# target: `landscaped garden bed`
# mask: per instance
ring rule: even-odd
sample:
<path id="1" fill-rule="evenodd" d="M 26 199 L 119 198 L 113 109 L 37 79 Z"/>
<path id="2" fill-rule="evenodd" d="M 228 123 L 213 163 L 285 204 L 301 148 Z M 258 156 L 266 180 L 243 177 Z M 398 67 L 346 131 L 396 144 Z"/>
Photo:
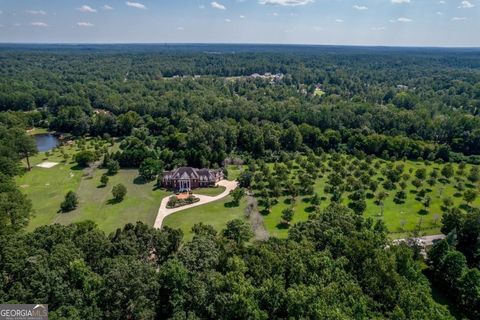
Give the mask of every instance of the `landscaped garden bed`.
<path id="1" fill-rule="evenodd" d="M 188 195 L 188 197 L 184 198 L 176 196 L 172 196 L 170 197 L 166 207 L 168 208 L 166 209 L 172 209 L 195 203 L 199 201 L 200 201 L 200 199 L 192 195 Z"/>

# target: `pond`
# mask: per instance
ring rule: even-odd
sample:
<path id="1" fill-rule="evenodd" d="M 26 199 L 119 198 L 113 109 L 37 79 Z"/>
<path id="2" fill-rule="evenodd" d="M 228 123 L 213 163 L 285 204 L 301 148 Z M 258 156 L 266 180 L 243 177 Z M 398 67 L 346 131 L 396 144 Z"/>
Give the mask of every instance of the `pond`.
<path id="1" fill-rule="evenodd" d="M 39 152 L 44 152 L 49 151 L 56 147 L 60 144 L 60 142 L 57 137 L 51 134 L 38 134 L 34 136 L 37 148 Z"/>

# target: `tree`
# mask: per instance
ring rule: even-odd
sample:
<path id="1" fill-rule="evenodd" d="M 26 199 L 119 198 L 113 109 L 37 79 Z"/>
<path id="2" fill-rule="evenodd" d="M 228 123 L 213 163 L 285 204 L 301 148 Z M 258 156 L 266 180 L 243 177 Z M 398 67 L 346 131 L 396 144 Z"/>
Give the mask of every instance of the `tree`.
<path id="1" fill-rule="evenodd" d="M 153 180 L 160 172 L 161 174 L 162 168 L 163 166 L 161 161 L 159 160 L 154 159 L 150 158 L 146 158 L 142 163 L 139 168 L 139 174 L 144 180 L 149 181 Z"/>
<path id="2" fill-rule="evenodd" d="M 431 203 L 431 197 L 427 195 L 423 198 L 422 202 L 422 206 L 423 205 L 426 212 L 428 212 L 428 208 L 430 207 Z"/>
<path id="3" fill-rule="evenodd" d="M 234 201 L 232 201 L 235 206 L 239 206 L 240 202 L 240 200 L 244 197 L 245 193 L 244 189 L 242 188 L 237 188 L 235 189 L 230 191 L 230 195 L 232 196 L 233 200 Z"/>
<path id="4" fill-rule="evenodd" d="M 319 193 L 313 193 L 315 194 L 311 197 L 310 202 L 315 209 L 316 210 L 318 209 L 321 203 L 321 200 L 319 195 L 317 194 Z"/>
<path id="5" fill-rule="evenodd" d="M 102 174 L 100 181 L 103 186 L 106 186 L 108 184 L 109 178 L 107 174 Z"/>
<path id="6" fill-rule="evenodd" d="M 78 203 L 78 197 L 75 192 L 71 191 L 69 191 L 66 195 L 64 201 L 62 202 L 60 207 L 62 212 L 68 212 L 73 210 L 77 207 Z"/>
<path id="7" fill-rule="evenodd" d="M 383 217 L 384 207 L 384 200 L 388 195 L 389 194 L 383 191 L 380 191 L 380 192 L 376 194 L 376 204 L 381 207 L 381 214 Z"/>
<path id="8" fill-rule="evenodd" d="M 447 179 L 450 179 L 454 174 L 454 170 L 452 165 L 450 164 L 448 164 L 443 167 L 441 172 L 443 176 Z"/>
<path id="9" fill-rule="evenodd" d="M 469 189 L 465 191 L 463 196 L 465 201 L 470 205 L 473 201 L 474 202 L 477 197 L 477 192 L 473 190 Z"/>
<path id="10" fill-rule="evenodd" d="M 24 131 L 23 132 L 19 130 L 15 130 L 14 135 L 14 140 L 13 144 L 17 150 L 18 153 L 21 157 L 26 159 L 27 163 L 27 167 L 29 171 L 31 170 L 30 157 L 38 153 L 35 141 L 31 136 L 26 135 Z"/>
<path id="11" fill-rule="evenodd" d="M 86 151 L 81 151 L 75 155 L 74 159 L 80 167 L 86 167 L 92 162 L 95 160 L 95 155 L 92 151 L 84 150 Z"/>
<path id="12" fill-rule="evenodd" d="M 412 181 L 412 185 L 416 187 L 415 188 L 418 190 L 423 184 L 423 181 L 419 179 L 415 179 Z"/>
<path id="13" fill-rule="evenodd" d="M 231 240 L 235 242 L 239 245 L 241 245 L 249 240 L 253 235 L 250 225 L 242 219 L 236 219 L 228 222 L 226 227 L 223 231 L 223 236 L 226 238 Z"/>
<path id="14" fill-rule="evenodd" d="M 478 166 L 472 166 L 472 168 L 470 170 L 468 177 L 467 177 L 470 182 L 475 183 L 479 181 L 480 179 L 480 170 Z"/>
<path id="15" fill-rule="evenodd" d="M 115 201 L 119 202 L 123 201 L 123 200 L 127 193 L 127 189 L 124 185 L 120 183 L 120 184 L 114 186 L 112 190 L 112 194 L 114 198 Z"/>
<path id="16" fill-rule="evenodd" d="M 117 174 L 120 168 L 119 162 L 115 160 L 110 160 L 107 164 L 107 174 L 109 175 L 113 175 Z"/>
<path id="17" fill-rule="evenodd" d="M 282 211 L 282 219 L 287 223 L 285 224 L 290 224 L 290 223 L 292 220 L 294 215 L 294 211 L 292 207 L 288 207 Z"/>

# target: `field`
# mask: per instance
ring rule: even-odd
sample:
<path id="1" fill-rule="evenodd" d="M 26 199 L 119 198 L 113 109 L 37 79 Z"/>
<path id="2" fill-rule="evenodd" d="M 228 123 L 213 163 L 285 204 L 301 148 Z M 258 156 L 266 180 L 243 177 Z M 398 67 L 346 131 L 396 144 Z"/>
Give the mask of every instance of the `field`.
<path id="1" fill-rule="evenodd" d="M 458 164 L 453 164 L 454 176 L 449 179 L 442 178 L 441 171 L 445 164 L 420 161 L 386 161 L 376 158 L 368 167 L 374 168 L 374 174 L 370 176 L 370 180 L 378 182 L 378 189 L 374 192 L 367 190 L 365 199 L 366 207 L 363 216 L 384 221 L 392 237 L 402 237 L 417 229 L 426 235 L 440 233 L 441 218 L 444 212 L 443 199 L 450 198 L 454 206 L 464 207 L 468 206 L 463 198 L 464 191 L 468 189 L 474 190 L 478 193 L 479 187 L 470 183 L 466 178 L 471 166 L 467 164 L 464 169 L 464 173 L 460 174 Z M 288 233 L 288 226 L 282 221 L 282 211 L 290 206 L 291 196 L 282 195 L 270 199 L 272 203 L 270 210 L 263 210 L 265 227 L 272 236 L 286 237 Z M 395 194 L 402 189 L 395 184 L 395 190 L 386 190 L 382 184 L 387 180 L 383 172 L 387 168 L 393 168 L 399 165 L 403 167 L 403 175 L 410 177 L 405 182 L 405 188 L 406 198 L 400 204 L 395 198 Z M 330 159 L 324 159 L 321 164 L 322 168 L 313 182 L 313 192 L 319 194 L 321 201 L 319 209 L 327 207 L 331 202 L 331 194 L 327 193 L 325 189 L 329 177 L 335 170 L 328 165 Z M 300 193 L 294 200 L 293 208 L 295 213 L 291 223 L 307 220 L 310 213 L 315 211 L 310 201 L 311 195 L 304 195 Z M 416 171 L 423 168 L 427 171 L 427 178 L 432 171 L 438 172 L 438 176 L 432 186 L 424 182 L 418 190 L 412 183 L 415 178 Z M 293 184 L 299 187 L 298 176 L 306 171 L 294 162 L 288 176 L 289 184 Z M 238 176 L 246 167 L 237 167 L 231 166 L 228 168 L 230 176 Z M 375 195 L 381 192 L 386 192 L 386 197 L 383 201 L 383 213 Z M 344 191 L 340 202 L 345 205 L 349 205 L 351 201 L 348 196 L 352 193 Z M 351 166 L 355 158 L 343 155 L 343 166 Z M 430 199 L 429 207 L 425 208 L 423 198 L 418 195 L 423 191 Z M 261 190 L 255 190 L 256 196 L 259 200 L 261 211 L 263 198 Z M 347 188 L 347 178 L 356 181 L 352 175 L 348 174 L 342 183 Z M 469 205 L 476 207 L 480 205 L 479 197 Z M 274 173 L 274 164 L 267 164 L 268 170 Z M 269 189 L 265 179 L 262 183 Z"/>
<path id="2" fill-rule="evenodd" d="M 226 198 L 200 206 L 182 211 L 177 212 L 167 217 L 164 222 L 164 225 L 174 228 L 180 228 L 185 234 L 184 240 L 191 240 L 193 236 L 190 229 L 196 224 L 201 222 L 208 225 L 212 225 L 218 232 L 225 227 L 227 222 L 234 219 L 244 217 L 245 213 L 246 199 L 242 200 L 239 207 L 230 207 L 226 206 L 232 199 L 229 195 Z"/>
<path id="3" fill-rule="evenodd" d="M 204 188 L 194 190 L 194 194 L 204 195 L 209 196 L 216 196 L 224 192 L 225 191 L 225 187 L 221 186 L 218 187 Z"/>
<path id="4" fill-rule="evenodd" d="M 108 233 L 130 222 L 142 221 L 148 224 L 153 225 L 161 199 L 169 194 L 163 190 L 156 190 L 153 182 L 147 183 L 138 183 L 138 170 L 120 170 L 117 175 L 111 177 L 107 187 L 100 187 L 100 177 L 105 171 L 101 169 L 96 169 L 88 174 L 83 170 L 77 167 L 71 160 L 72 156 L 79 151 L 77 144 L 61 148 L 71 157 L 65 162 L 59 149 L 49 152 L 48 161 L 60 163 L 49 169 L 34 167 L 47 159 L 45 153 L 41 153 L 31 159 L 33 169 L 17 179 L 17 183 L 33 202 L 33 216 L 30 221 L 28 228 L 29 232 L 39 226 L 55 223 L 67 224 L 88 219 L 96 222 L 102 230 Z M 76 210 L 66 213 L 59 213 L 60 204 L 63 200 L 66 193 L 71 190 L 75 191 L 79 198 L 79 205 Z M 112 186 L 119 183 L 125 184 L 128 191 L 126 198 L 121 203 L 113 203 L 111 192 Z M 90 147 L 90 141 L 86 145 Z M 110 149 L 116 148 L 116 144 Z"/>

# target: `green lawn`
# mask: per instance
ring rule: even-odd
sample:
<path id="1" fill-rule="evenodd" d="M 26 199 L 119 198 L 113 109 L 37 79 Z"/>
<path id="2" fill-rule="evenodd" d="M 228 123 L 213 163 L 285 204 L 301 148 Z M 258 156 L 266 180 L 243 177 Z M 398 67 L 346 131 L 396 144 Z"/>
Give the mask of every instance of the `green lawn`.
<path id="1" fill-rule="evenodd" d="M 85 176 L 84 171 L 76 167 L 75 163 L 71 162 L 73 155 L 79 151 L 77 145 L 70 145 L 50 151 L 47 159 L 46 153 L 40 153 L 36 156 L 31 158 L 32 170 L 17 179 L 17 183 L 32 201 L 33 209 L 33 216 L 30 220 L 27 230 L 31 231 L 40 226 L 55 223 L 66 224 L 89 219 L 94 221 L 107 233 L 130 222 L 142 221 L 148 224 L 153 225 L 161 199 L 170 193 L 163 190 L 154 190 L 154 182 L 143 184 L 138 183 L 135 179 L 138 175 L 138 170 L 122 170 L 116 175 L 110 178 L 108 186 L 104 188 L 98 188 L 100 177 L 105 171 L 101 169 L 96 169 L 91 176 Z M 66 193 L 71 190 L 75 191 L 79 197 L 80 204 L 76 210 L 68 213 L 59 213 L 60 204 L 63 200 Z M 112 186 L 122 182 L 127 188 L 128 192 L 124 201 L 117 204 L 110 204 Z M 41 168 L 34 166 L 46 160 L 60 163 L 54 167 L 49 169 Z M 64 162 L 60 149 L 64 150 L 70 157 L 69 162 Z M 91 148 L 90 141 L 87 141 L 87 148 Z M 117 149 L 117 144 L 109 149 L 111 150 Z"/>
<path id="2" fill-rule="evenodd" d="M 234 219 L 244 217 L 245 215 L 246 199 L 242 200 L 239 207 L 226 207 L 225 204 L 233 200 L 230 196 L 228 196 L 220 200 L 196 207 L 177 212 L 167 217 L 164 221 L 164 225 L 173 228 L 179 228 L 184 232 L 185 240 L 190 240 L 193 236 L 190 229 L 196 224 L 202 222 L 207 225 L 211 225 L 218 231 L 222 230 L 226 225 L 227 222 Z"/>
<path id="3" fill-rule="evenodd" d="M 200 188 L 193 191 L 194 195 L 195 194 L 210 196 L 215 196 L 219 195 L 224 192 L 226 188 L 222 186 L 217 186 L 219 187 L 204 188 Z"/>
<path id="4" fill-rule="evenodd" d="M 94 173 L 93 178 L 83 178 L 76 192 L 80 200 L 78 208 L 71 212 L 57 214 L 53 222 L 64 224 L 86 220 L 91 220 L 96 222 L 102 230 L 108 233 L 122 227 L 126 224 L 141 221 L 149 225 L 153 225 L 156 217 L 161 200 L 170 193 L 163 190 L 156 189 L 153 182 L 141 184 L 135 183 L 138 174 L 138 170 L 121 170 L 117 175 L 110 177 L 110 181 L 106 187 L 100 187 L 100 177 L 105 171 L 102 169 L 97 169 Z M 113 203 L 111 191 L 114 185 L 123 183 L 127 188 L 127 194 L 124 200 L 119 203 Z"/>

